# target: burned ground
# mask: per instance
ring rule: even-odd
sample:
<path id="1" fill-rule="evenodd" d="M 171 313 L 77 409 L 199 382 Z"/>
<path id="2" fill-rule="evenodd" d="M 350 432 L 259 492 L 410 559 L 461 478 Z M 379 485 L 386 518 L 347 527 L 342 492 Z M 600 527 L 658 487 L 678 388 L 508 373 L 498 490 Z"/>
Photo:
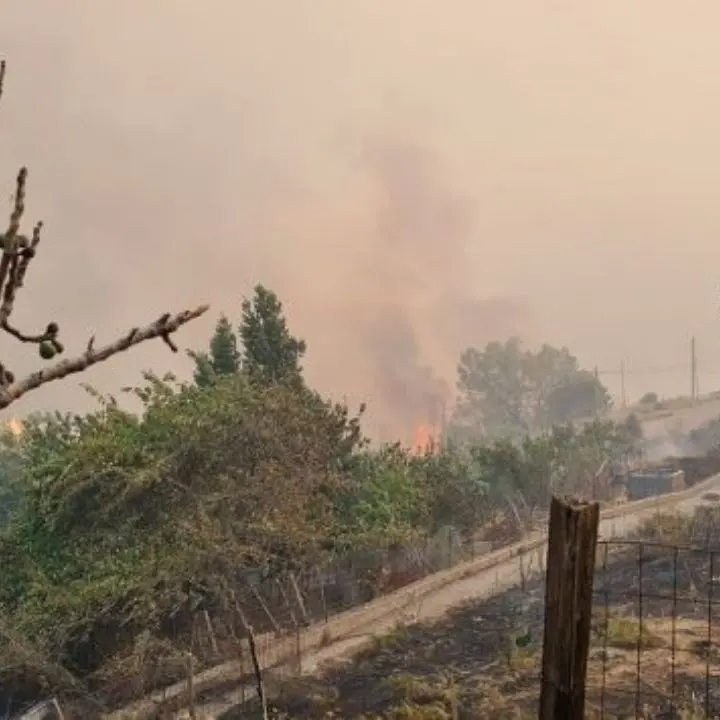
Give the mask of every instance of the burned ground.
<path id="1" fill-rule="evenodd" d="M 518 588 L 486 600 L 474 601 L 453 610 L 438 623 L 398 625 L 392 633 L 374 638 L 365 650 L 345 662 L 326 667 L 320 676 L 275 682 L 268 677 L 275 716 L 304 720 L 327 718 L 489 718 L 536 717 L 539 692 L 544 604 L 543 577 L 536 576 L 522 589 Z M 680 709 L 697 708 L 700 717 L 720 716 L 720 653 L 716 628 L 720 626 L 720 587 L 716 587 L 716 555 L 706 550 L 685 550 L 659 543 L 615 543 L 598 547 L 587 702 L 589 717 L 626 717 L 679 718 Z M 250 706 L 225 714 L 224 719 L 255 716 Z"/>

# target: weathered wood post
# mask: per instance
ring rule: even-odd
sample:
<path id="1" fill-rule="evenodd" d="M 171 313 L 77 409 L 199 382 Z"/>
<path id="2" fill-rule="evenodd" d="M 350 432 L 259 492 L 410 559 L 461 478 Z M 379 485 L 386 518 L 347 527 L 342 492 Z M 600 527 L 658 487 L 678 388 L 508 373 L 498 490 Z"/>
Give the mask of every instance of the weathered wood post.
<path id="1" fill-rule="evenodd" d="M 599 521 L 599 503 L 583 503 L 567 502 L 554 497 L 551 502 L 548 540 L 542 674 L 539 720 L 584 720 L 585 689 L 591 625 L 593 580 Z"/>

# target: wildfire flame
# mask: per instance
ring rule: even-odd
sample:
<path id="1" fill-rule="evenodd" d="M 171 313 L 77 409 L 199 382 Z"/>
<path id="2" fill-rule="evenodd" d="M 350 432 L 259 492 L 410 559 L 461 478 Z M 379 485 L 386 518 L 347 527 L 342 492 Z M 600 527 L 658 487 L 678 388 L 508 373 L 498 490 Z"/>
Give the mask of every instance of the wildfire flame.
<path id="1" fill-rule="evenodd" d="M 440 438 L 435 436 L 431 428 L 426 425 L 422 424 L 417 426 L 414 432 L 414 437 L 412 447 L 412 451 L 419 455 L 423 455 L 427 453 L 437 454 L 440 450 Z"/>

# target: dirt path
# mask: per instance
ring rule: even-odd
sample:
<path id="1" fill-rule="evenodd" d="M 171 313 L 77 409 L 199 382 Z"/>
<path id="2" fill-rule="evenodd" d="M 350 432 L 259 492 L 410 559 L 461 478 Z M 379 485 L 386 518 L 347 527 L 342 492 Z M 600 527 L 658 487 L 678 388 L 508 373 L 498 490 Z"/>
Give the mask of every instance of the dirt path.
<path id="1" fill-rule="evenodd" d="M 488 599 L 517 586 L 531 575 L 543 570 L 545 542 L 530 551 L 509 559 L 491 568 L 460 579 L 420 598 L 403 602 L 396 612 L 374 620 L 359 629 L 350 637 L 331 644 L 302 656 L 302 672 L 309 674 L 316 672 L 323 664 L 334 661 L 342 661 L 361 649 L 376 636 L 391 632 L 398 624 L 439 619 L 449 610 L 470 600 Z M 720 476 L 715 476 L 674 497 L 668 496 L 662 499 L 662 504 L 637 503 L 637 511 L 630 505 L 618 511 L 625 514 L 600 520 L 600 539 L 624 538 L 660 511 L 667 511 L 670 507 L 679 512 L 690 514 L 698 507 L 708 502 L 702 498 L 704 493 L 720 491 Z M 233 688 L 198 707 L 199 717 L 216 718 L 227 712 L 241 701 L 242 694 L 240 688 Z M 245 699 L 253 693 L 252 688 L 245 688 Z"/>

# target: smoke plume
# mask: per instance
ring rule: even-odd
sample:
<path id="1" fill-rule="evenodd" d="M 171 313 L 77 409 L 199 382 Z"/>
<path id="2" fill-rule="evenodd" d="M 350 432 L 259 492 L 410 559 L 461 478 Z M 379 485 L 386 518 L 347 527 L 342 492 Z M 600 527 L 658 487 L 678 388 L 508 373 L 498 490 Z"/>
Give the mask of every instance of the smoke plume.
<path id="1" fill-rule="evenodd" d="M 414 428 L 421 424 L 439 428 L 444 414 L 452 406 L 456 363 L 463 348 L 529 330 L 529 312 L 521 298 L 483 297 L 483 286 L 475 287 L 466 249 L 476 235 L 474 224 L 476 210 L 471 200 L 455 189 L 441 160 L 431 149 L 389 134 L 377 134 L 362 143 L 349 185 L 327 203 L 332 209 L 317 209 L 318 224 L 313 226 L 305 206 L 290 224 L 292 234 L 324 246 L 322 279 L 285 276 L 278 281 L 286 287 L 299 323 L 326 328 L 328 343 L 319 354 L 311 338 L 309 368 L 319 383 L 351 399 L 368 401 L 370 422 L 376 435 L 411 442 Z M 308 244 L 300 243 L 298 251 L 308 252 Z"/>
<path id="2" fill-rule="evenodd" d="M 463 347 L 519 334 L 529 347 L 542 342 L 569 347 L 584 367 L 597 367 L 613 393 L 620 393 L 620 363 L 628 369 L 624 390 L 631 400 L 650 390 L 666 396 L 688 392 L 688 337 L 697 336 L 701 392 L 715 388 L 720 355 L 717 321 L 718 216 L 715 190 L 720 174 L 714 157 L 720 102 L 707 83 L 720 69 L 716 32 L 720 6 L 706 0 L 691 14 L 668 2 L 538 4 L 460 0 L 454 2 L 297 0 L 286 4 L 183 0 L 63 3 L 5 3 L 0 24 L 0 52 L 10 67 L 0 110 L 0 188 L 8 199 L 18 167 L 30 167 L 27 221 L 46 221 L 44 242 L 17 305 L 16 322 L 30 333 L 58 321 L 68 353 L 82 351 L 91 333 L 101 341 L 168 311 L 207 301 L 213 313 L 177 338 L 192 349 L 206 345 L 215 315 L 239 316 L 241 299 L 259 281 L 276 290 L 286 305 L 292 329 L 308 341 L 307 376 L 316 387 L 353 403 L 368 400 L 372 434 L 403 437 L 425 418 L 430 399 L 454 395 L 455 364 Z M 82 379 L 107 392 L 135 383 L 142 369 L 170 370 L 189 378 L 189 363 L 157 343 L 94 369 Z M 41 408 L 86 409 L 90 404 L 75 380 L 48 386 L 13 408 L 13 414 Z M 32 350 L 5 339 L 2 360 L 19 375 L 42 366 Z"/>

